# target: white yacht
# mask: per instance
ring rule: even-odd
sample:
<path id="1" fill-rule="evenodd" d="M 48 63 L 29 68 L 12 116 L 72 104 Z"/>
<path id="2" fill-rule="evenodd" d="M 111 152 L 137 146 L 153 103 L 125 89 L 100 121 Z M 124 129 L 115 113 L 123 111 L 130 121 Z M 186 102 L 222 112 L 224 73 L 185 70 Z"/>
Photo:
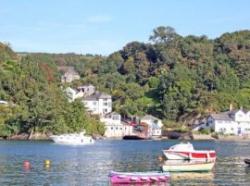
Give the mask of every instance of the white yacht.
<path id="1" fill-rule="evenodd" d="M 80 133 L 63 134 L 61 135 L 53 135 L 49 137 L 54 141 L 54 142 L 58 144 L 69 145 L 87 145 L 92 144 L 96 141 L 90 136 L 85 136 L 84 134 L 86 133 L 82 132 Z"/>

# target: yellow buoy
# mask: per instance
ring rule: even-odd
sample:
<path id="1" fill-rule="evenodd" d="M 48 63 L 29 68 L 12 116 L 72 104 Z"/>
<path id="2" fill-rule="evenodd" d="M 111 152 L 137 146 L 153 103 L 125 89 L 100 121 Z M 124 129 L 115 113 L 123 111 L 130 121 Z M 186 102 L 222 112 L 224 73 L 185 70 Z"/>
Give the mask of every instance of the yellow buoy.
<path id="1" fill-rule="evenodd" d="M 50 160 L 44 160 L 44 165 L 46 166 L 50 166 L 51 162 Z"/>

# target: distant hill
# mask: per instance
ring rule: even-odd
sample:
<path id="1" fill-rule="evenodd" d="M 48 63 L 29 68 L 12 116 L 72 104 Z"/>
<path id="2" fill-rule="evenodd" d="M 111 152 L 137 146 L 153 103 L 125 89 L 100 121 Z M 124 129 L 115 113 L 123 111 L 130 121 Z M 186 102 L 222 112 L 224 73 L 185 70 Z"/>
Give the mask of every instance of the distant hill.
<path id="1" fill-rule="evenodd" d="M 73 82 L 70 86 L 75 86 L 87 83 L 92 83 L 100 90 L 112 94 L 113 98 L 113 109 L 125 116 L 131 116 L 149 114 L 162 118 L 167 123 L 177 122 L 186 124 L 192 122 L 194 118 L 201 117 L 213 112 L 218 112 L 227 110 L 232 103 L 236 108 L 243 107 L 250 110 L 250 31 L 246 30 L 226 33 L 215 39 L 210 39 L 205 36 L 182 36 L 175 32 L 174 28 L 161 26 L 154 29 L 150 37 L 148 43 L 144 43 L 135 41 L 129 43 L 120 50 L 113 53 L 107 57 L 96 55 L 60 54 L 34 53 L 21 53 L 22 60 L 27 60 L 48 65 L 56 75 L 57 71 L 57 66 L 72 66 L 77 70 L 81 77 L 79 81 Z M 15 58 L 16 55 L 9 47 L 2 45 L 2 52 L 0 52 L 1 59 Z"/>

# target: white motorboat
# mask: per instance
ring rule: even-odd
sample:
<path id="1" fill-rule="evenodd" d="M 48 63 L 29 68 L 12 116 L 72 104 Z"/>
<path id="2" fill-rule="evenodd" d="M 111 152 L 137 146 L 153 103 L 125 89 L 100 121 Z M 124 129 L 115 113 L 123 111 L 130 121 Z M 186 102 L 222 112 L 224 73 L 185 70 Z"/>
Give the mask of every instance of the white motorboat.
<path id="1" fill-rule="evenodd" d="M 215 161 L 216 159 L 216 152 L 213 150 L 195 150 L 192 144 L 188 142 L 189 143 L 180 143 L 170 147 L 169 149 L 165 150 L 163 150 L 163 153 L 168 160 L 191 160 L 208 161 Z"/>
<path id="2" fill-rule="evenodd" d="M 84 132 L 80 133 L 73 133 L 69 134 L 55 135 L 50 136 L 50 137 L 54 142 L 58 144 L 69 145 L 87 145 L 92 144 L 96 141 L 90 136 L 86 136 L 85 137 Z"/>

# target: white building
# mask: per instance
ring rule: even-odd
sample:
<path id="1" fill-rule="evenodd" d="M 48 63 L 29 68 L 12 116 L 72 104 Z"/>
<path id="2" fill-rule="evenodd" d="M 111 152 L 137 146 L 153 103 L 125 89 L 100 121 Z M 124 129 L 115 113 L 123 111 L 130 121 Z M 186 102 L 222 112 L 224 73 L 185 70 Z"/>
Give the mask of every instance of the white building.
<path id="1" fill-rule="evenodd" d="M 105 127 L 105 132 L 104 136 L 114 138 L 121 138 L 126 135 L 133 135 L 134 133 L 134 126 L 126 124 L 125 123 L 121 121 L 121 115 L 115 112 L 111 112 L 113 113 L 109 113 L 104 116 L 100 118 L 100 121 L 104 123 Z"/>
<path id="2" fill-rule="evenodd" d="M 8 102 L 3 100 L 0 100 L 0 105 L 8 105 Z"/>
<path id="3" fill-rule="evenodd" d="M 162 134 L 162 127 L 163 125 L 161 120 L 151 115 L 147 115 L 143 117 L 142 117 L 140 121 L 141 123 L 145 123 L 148 124 L 148 130 L 149 136 L 161 136 Z"/>
<path id="4" fill-rule="evenodd" d="M 83 93 L 69 87 L 68 86 L 65 90 L 66 95 L 70 103 L 71 102 L 75 100 L 75 99 L 83 97 Z"/>
<path id="5" fill-rule="evenodd" d="M 109 137 L 123 137 L 125 128 L 121 121 L 121 115 L 115 112 L 111 112 L 113 113 L 109 113 L 104 116 L 100 118 L 100 121 L 104 123 L 105 127 L 105 132 L 104 136 Z"/>
<path id="6" fill-rule="evenodd" d="M 202 124 L 203 126 L 207 128 L 211 128 L 214 132 L 225 134 L 242 135 L 250 134 L 250 111 L 245 111 L 241 109 L 239 110 L 229 111 L 216 114 L 211 114 L 208 118 L 206 123 Z"/>
<path id="7" fill-rule="evenodd" d="M 70 66 L 61 66 L 57 68 L 59 69 L 58 70 L 61 72 L 62 72 L 61 81 L 63 83 L 69 83 L 75 80 L 76 80 L 80 79 L 80 75 L 75 71 L 74 67 Z"/>
<path id="8" fill-rule="evenodd" d="M 123 134 L 123 136 L 130 135 L 135 135 L 134 128 L 134 126 L 126 124 L 123 124 L 124 129 Z"/>
<path id="9" fill-rule="evenodd" d="M 78 86 L 77 88 L 78 92 L 81 92 L 83 97 L 89 96 L 95 93 L 96 89 L 94 88 L 96 87 L 90 84 L 88 85 Z"/>
<path id="10" fill-rule="evenodd" d="M 98 115 L 103 116 L 108 113 L 112 112 L 112 99 L 111 95 L 110 95 L 103 93 L 99 92 L 95 92 L 94 94 L 84 97 L 82 101 L 87 109 L 87 111 L 91 112 L 92 114 L 96 114 Z"/>
<path id="11" fill-rule="evenodd" d="M 85 86 L 80 86 L 76 88 L 78 89 L 73 89 L 69 87 L 66 88 L 65 91 L 67 97 L 70 102 L 74 101 L 75 99 L 89 96 L 95 93 L 95 87 L 92 85 L 83 85 Z"/>

